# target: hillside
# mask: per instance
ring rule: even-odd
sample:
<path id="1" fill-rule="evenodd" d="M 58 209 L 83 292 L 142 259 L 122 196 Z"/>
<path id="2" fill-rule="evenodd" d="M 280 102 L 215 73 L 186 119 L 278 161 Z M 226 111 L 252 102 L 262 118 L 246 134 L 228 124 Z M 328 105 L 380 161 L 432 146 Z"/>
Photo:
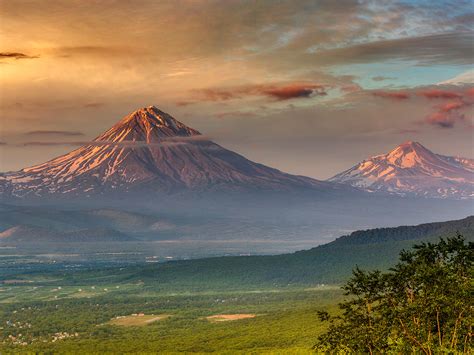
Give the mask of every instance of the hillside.
<path id="1" fill-rule="evenodd" d="M 292 285 L 308 285 L 341 283 L 347 279 L 356 265 L 364 269 L 387 269 L 395 263 L 401 250 L 410 248 L 423 241 L 436 241 L 441 237 L 455 236 L 459 232 L 468 240 L 474 240 L 474 215 L 461 220 L 390 228 L 375 229 L 364 231 L 358 231 L 327 244 L 311 249 L 289 254 L 270 256 L 250 256 L 220 257 L 168 262 L 156 264 L 131 266 L 124 268 L 93 268 L 88 271 L 69 274 L 66 279 L 73 284 L 111 282 L 144 283 L 145 287 L 169 291 L 176 289 L 190 291 L 220 288 L 230 289 L 269 287 L 284 287 Z"/>
<path id="2" fill-rule="evenodd" d="M 350 275 L 353 268 L 357 265 L 362 268 L 369 269 L 385 269 L 394 264 L 401 250 L 409 248 L 414 244 L 424 241 L 435 241 L 442 237 L 454 236 L 459 232 L 469 240 L 474 240 L 474 215 L 461 220 L 418 225 L 418 226 L 377 229 L 365 231 L 358 231 L 340 238 L 335 241 L 312 249 L 284 255 L 270 256 L 227 257 L 172 262 L 139 270 L 129 277 L 164 283 L 169 283 L 187 287 L 200 287 L 200 283 L 220 283 L 229 287 L 236 284 L 273 284 L 280 285 L 300 283 L 304 284 L 325 283 L 338 283 L 343 281 Z"/>
<path id="3" fill-rule="evenodd" d="M 134 238 L 112 229 L 102 228 L 90 228 L 71 231 L 59 231 L 46 228 L 26 225 L 17 225 L 0 233 L 0 245 L 3 243 L 10 245 L 14 245 L 20 243 L 53 243 L 62 242 L 60 243 L 79 242 L 89 243 L 100 242 L 122 242 L 135 240 Z"/>

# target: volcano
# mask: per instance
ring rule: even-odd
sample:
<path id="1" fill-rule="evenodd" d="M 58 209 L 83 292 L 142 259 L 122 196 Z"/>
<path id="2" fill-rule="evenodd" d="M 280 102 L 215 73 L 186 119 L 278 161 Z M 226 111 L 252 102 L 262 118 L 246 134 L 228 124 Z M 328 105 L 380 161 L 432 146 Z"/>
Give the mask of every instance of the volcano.
<path id="1" fill-rule="evenodd" d="M 92 141 L 69 153 L 41 164 L 13 172 L 0 175 L 0 193 L 4 196 L 11 196 L 20 198 L 50 196 L 88 196 L 134 192 L 158 193 L 188 190 L 198 191 L 209 190 L 292 190 L 296 189 L 335 190 L 341 189 L 336 184 L 316 180 L 306 177 L 287 174 L 275 169 L 253 162 L 238 154 L 228 150 L 213 142 L 194 129 L 190 128 L 154 106 L 150 106 L 138 110 L 121 119 L 117 124 Z"/>
<path id="2" fill-rule="evenodd" d="M 453 157 L 436 154 L 417 142 L 409 141 L 400 145 L 388 153 L 372 157 L 333 177 L 328 181 L 346 184 L 373 192 L 384 192 L 392 194 L 421 196 L 425 197 L 465 199 L 474 197 L 474 159 Z"/>

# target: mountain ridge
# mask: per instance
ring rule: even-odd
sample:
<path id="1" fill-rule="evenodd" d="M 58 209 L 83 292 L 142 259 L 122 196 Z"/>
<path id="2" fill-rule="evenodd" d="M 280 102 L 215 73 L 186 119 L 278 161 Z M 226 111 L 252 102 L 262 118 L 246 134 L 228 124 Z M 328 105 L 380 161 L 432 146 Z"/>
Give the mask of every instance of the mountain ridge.
<path id="1" fill-rule="evenodd" d="M 423 242 L 438 242 L 440 238 L 455 237 L 459 232 L 471 243 L 474 239 L 474 216 L 469 216 L 463 219 L 388 228 L 382 228 L 357 231 L 328 243 L 309 249 L 286 254 L 275 255 L 229 256 L 170 261 L 147 266 L 137 266 L 125 271 L 122 275 L 128 280 L 140 280 L 146 282 L 156 282 L 167 287 L 174 287 L 187 289 L 203 289 L 209 284 L 231 289 L 243 285 L 259 287 L 266 285 L 286 287 L 293 285 L 331 284 L 344 282 L 350 277 L 355 266 L 365 270 L 387 270 L 397 262 L 400 252 Z"/>
<path id="2" fill-rule="evenodd" d="M 294 253 L 268 256 L 243 256 L 223 257 L 171 262 L 151 267 L 134 275 L 139 279 L 170 280 L 172 276 L 180 280 L 180 284 L 194 285 L 194 280 L 209 280 L 213 279 L 226 284 L 230 287 L 234 284 L 250 284 L 259 285 L 263 284 L 280 285 L 328 283 L 336 283 L 343 282 L 349 278 L 353 269 L 356 265 L 363 269 L 380 269 L 385 270 L 392 266 L 397 260 L 400 252 L 422 242 L 438 242 L 440 237 L 455 237 L 459 231 L 468 241 L 474 241 L 474 216 L 469 216 L 463 219 L 414 225 L 356 231 L 348 235 L 340 237 L 334 241 L 306 250 L 298 251 Z"/>

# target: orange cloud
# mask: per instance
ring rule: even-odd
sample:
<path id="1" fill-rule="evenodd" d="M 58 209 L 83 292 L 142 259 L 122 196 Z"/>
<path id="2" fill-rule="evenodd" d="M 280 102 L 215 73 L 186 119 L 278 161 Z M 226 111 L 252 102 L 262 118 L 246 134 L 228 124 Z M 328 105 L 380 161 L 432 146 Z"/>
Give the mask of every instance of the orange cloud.
<path id="1" fill-rule="evenodd" d="M 418 93 L 418 95 L 423 96 L 429 99 L 451 99 L 458 98 L 462 97 L 462 95 L 456 92 L 444 90 L 432 89 L 433 90 L 422 91 Z"/>
<path id="2" fill-rule="evenodd" d="M 193 91 L 197 97 L 197 99 L 193 101 L 183 101 L 177 102 L 177 105 L 184 106 L 201 101 L 211 101 L 215 102 L 220 101 L 225 101 L 250 97 L 264 96 L 279 101 L 294 99 L 310 98 L 316 96 L 323 96 L 327 95 L 326 88 L 324 85 L 314 83 L 302 82 L 295 82 L 293 83 L 267 84 L 248 85 L 225 88 L 213 88 L 194 90 Z"/>
<path id="3" fill-rule="evenodd" d="M 54 130 L 37 130 L 35 131 L 30 131 L 25 133 L 25 135 L 32 136 L 84 136 L 84 133 L 77 131 Z"/>
<path id="4" fill-rule="evenodd" d="M 417 98 L 415 96 L 423 97 L 430 100 L 441 100 L 445 103 L 433 107 L 433 112 L 428 115 L 425 119 L 425 122 L 443 128 L 452 128 L 456 122 L 465 120 L 465 114 L 464 109 L 473 105 L 474 103 L 474 88 L 470 88 L 464 91 L 459 89 L 447 90 L 435 88 L 420 88 L 407 91 L 384 91 L 380 90 L 371 92 L 373 96 L 375 96 L 398 101 Z"/>
<path id="5" fill-rule="evenodd" d="M 459 109 L 467 105 L 465 102 L 461 101 L 453 101 L 455 102 L 450 102 L 446 103 L 440 107 L 440 110 L 446 112 L 453 111 L 451 110 Z"/>
<path id="6" fill-rule="evenodd" d="M 466 90 L 466 96 L 474 98 L 474 87 L 472 88 L 470 88 Z"/>
<path id="7" fill-rule="evenodd" d="M 409 98 L 410 96 L 409 94 L 405 92 L 395 91 L 376 91 L 372 93 L 374 96 L 379 97 L 397 100 L 405 100 Z"/>
<path id="8" fill-rule="evenodd" d="M 17 59 L 15 60 L 24 59 L 35 59 L 40 57 L 38 56 L 33 56 L 22 53 L 16 52 L 1 52 L 0 55 L 0 59 Z"/>
<path id="9" fill-rule="evenodd" d="M 314 85 L 294 84 L 280 87 L 262 88 L 261 92 L 266 95 L 274 98 L 278 100 L 287 100 L 297 98 L 308 98 L 313 95 L 318 96 L 324 96 L 328 94 L 321 85 Z"/>
<path id="10" fill-rule="evenodd" d="M 429 115 L 426 119 L 428 123 L 436 125 L 442 128 L 452 128 L 457 121 L 461 121 L 465 119 L 465 114 L 461 111 L 463 108 L 471 106 L 474 103 L 466 101 L 459 99 L 454 101 L 447 102 L 437 107 L 437 111 Z"/>
<path id="11" fill-rule="evenodd" d="M 436 125 L 442 128 L 450 128 L 454 127 L 455 122 L 459 120 L 464 120 L 464 114 L 457 111 L 441 111 L 441 110 L 431 114 L 427 117 L 426 121 L 431 124 Z"/>

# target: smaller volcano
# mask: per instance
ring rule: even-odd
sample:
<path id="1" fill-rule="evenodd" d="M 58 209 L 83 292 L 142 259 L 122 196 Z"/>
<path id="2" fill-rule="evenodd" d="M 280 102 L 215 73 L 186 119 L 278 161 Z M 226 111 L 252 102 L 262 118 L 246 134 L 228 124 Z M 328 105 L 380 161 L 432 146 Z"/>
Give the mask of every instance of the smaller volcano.
<path id="1" fill-rule="evenodd" d="M 328 181 L 346 184 L 365 189 L 369 191 L 378 191 L 402 195 L 412 195 L 430 197 L 463 199 L 474 197 L 474 160 L 465 158 L 452 157 L 435 154 L 417 142 L 408 141 L 398 146 L 387 154 L 372 157 L 333 177 Z"/>

